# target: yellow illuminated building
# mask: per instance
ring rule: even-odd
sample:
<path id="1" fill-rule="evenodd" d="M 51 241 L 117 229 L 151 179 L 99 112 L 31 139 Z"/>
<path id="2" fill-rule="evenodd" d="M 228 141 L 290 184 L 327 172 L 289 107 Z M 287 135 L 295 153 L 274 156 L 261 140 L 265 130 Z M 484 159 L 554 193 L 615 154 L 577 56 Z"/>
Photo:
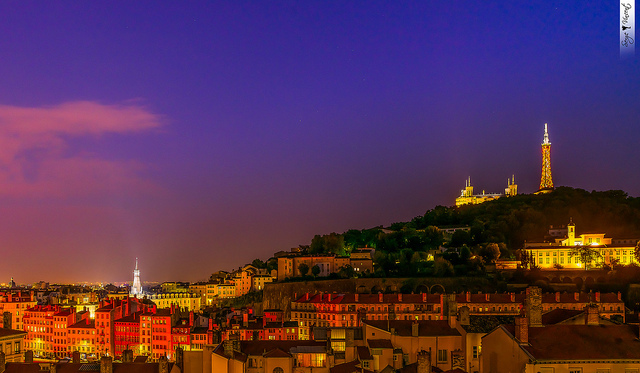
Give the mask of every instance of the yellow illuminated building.
<path id="1" fill-rule="evenodd" d="M 505 190 L 504 194 L 497 193 L 487 194 L 483 190 L 482 194 L 473 194 L 473 187 L 471 184 L 470 176 L 466 181 L 465 189 L 462 190 L 460 196 L 456 200 L 456 207 L 471 204 L 478 204 L 503 197 L 504 196 L 513 196 L 517 195 L 517 186 L 515 183 L 515 178 L 513 175 L 512 178 L 507 180 L 507 186 Z"/>
<path id="2" fill-rule="evenodd" d="M 524 248 L 528 254 L 530 254 L 535 264 L 543 269 L 551 269 L 558 264 L 567 269 L 584 269 L 584 264 L 577 255 L 571 256 L 570 253 L 577 247 L 588 245 L 600 254 L 600 258 L 589 263 L 587 267 L 592 268 L 604 264 L 608 265 L 615 261 L 623 265 L 637 263 L 634 257 L 634 250 L 638 240 L 632 239 L 618 240 L 606 237 L 604 233 L 583 233 L 576 237 L 575 225 L 572 221 L 567 227 L 567 236 L 564 238 L 556 238 L 554 243 L 546 242 L 526 242 Z"/>

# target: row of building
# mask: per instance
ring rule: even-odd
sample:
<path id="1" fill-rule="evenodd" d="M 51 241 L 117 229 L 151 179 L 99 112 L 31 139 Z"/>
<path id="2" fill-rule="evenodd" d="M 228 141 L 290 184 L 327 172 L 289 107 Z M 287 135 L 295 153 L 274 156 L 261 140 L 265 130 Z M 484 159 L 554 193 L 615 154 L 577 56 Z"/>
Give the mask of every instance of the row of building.
<path id="1" fill-rule="evenodd" d="M 26 312 L 25 331 L 11 331 L 0 336 L 6 361 L 13 361 L 27 349 L 39 355 L 44 351 L 56 357 L 73 356 L 90 357 L 92 352 L 76 348 L 86 346 L 94 348 L 96 357 L 111 356 L 124 359 L 128 350 L 134 356 L 149 356 L 155 362 L 169 357 L 181 371 L 192 373 L 227 372 L 443 372 L 477 372 L 540 371 L 569 372 L 568 367 L 580 368 L 583 373 L 608 369 L 612 372 L 630 372 L 640 367 L 640 345 L 637 325 L 624 324 L 626 311 L 618 293 L 542 293 L 539 288 L 531 287 L 522 293 L 433 295 L 427 294 L 392 294 L 374 295 L 352 294 L 305 294 L 295 299 L 290 322 L 281 310 L 265 310 L 260 318 L 247 309 L 230 312 L 222 325 L 215 325 L 210 319 L 198 320 L 193 313 L 182 314 L 176 309 L 161 310 L 141 304 L 136 300 L 103 302 L 94 320 L 87 317 L 87 312 L 52 306 L 36 306 Z M 558 336 L 571 336 L 574 345 L 581 348 L 570 348 Z M 221 332 L 221 343 L 213 343 L 216 330 Z M 596 344 L 608 342 L 597 351 Z M 67 349 L 55 350 L 66 344 Z M 606 360 L 603 354 L 613 354 Z"/>

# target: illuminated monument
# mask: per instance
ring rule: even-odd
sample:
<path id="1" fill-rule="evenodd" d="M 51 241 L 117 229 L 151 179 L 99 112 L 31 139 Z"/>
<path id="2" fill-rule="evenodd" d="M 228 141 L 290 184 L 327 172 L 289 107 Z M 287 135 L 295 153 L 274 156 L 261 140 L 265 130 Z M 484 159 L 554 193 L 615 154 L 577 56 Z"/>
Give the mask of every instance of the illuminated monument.
<path id="1" fill-rule="evenodd" d="M 460 196 L 456 198 L 456 207 L 469 204 L 478 204 L 505 196 L 513 196 L 517 195 L 517 186 L 515 183 L 515 178 L 512 174 L 512 177 L 507 179 L 507 186 L 504 193 L 505 194 L 497 193 L 486 194 L 483 190 L 482 194 L 473 195 L 473 188 L 470 177 L 466 181 L 465 189 L 462 190 Z"/>
<path id="2" fill-rule="evenodd" d="M 543 140 L 542 145 L 542 170 L 540 186 L 538 193 L 545 193 L 551 191 L 553 188 L 553 184 L 551 172 L 550 157 L 550 153 L 551 143 L 550 143 L 547 129 L 547 125 L 545 122 L 545 128 Z"/>
<path id="3" fill-rule="evenodd" d="M 140 272 L 138 268 L 138 260 L 136 257 L 136 264 L 135 268 L 133 272 L 134 275 L 133 284 L 131 288 L 130 295 L 133 296 L 142 296 L 142 288 L 140 280 Z"/>

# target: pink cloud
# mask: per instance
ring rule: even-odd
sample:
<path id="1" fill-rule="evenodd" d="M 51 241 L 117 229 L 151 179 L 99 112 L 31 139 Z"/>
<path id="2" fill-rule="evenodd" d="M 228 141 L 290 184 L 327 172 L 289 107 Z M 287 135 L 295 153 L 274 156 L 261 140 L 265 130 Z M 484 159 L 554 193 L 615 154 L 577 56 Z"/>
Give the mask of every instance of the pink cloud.
<path id="1" fill-rule="evenodd" d="M 31 108 L 0 105 L 0 195 L 15 197 L 36 198 L 100 195 L 106 193 L 131 192 L 147 192 L 159 189 L 149 180 L 145 179 L 143 175 L 148 166 L 136 160 L 106 160 L 85 151 L 69 154 L 67 143 L 70 138 L 98 137 L 104 134 L 132 134 L 158 129 L 162 125 L 160 117 L 144 108 L 133 104 L 125 105 L 105 105 L 95 102 L 79 101 L 64 103 L 56 106 Z"/>

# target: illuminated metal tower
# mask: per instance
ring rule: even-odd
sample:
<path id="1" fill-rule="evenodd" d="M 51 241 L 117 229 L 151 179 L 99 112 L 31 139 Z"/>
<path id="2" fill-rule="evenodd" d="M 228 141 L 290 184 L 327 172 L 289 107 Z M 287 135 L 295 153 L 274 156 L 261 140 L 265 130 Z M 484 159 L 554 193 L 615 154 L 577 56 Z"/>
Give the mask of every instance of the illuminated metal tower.
<path id="1" fill-rule="evenodd" d="M 133 283 L 131 290 L 131 296 L 142 296 L 142 288 L 140 280 L 140 272 L 138 268 L 138 260 L 136 257 L 136 264 L 135 268 L 133 272 L 134 276 Z"/>
<path id="2" fill-rule="evenodd" d="M 546 190 L 553 189 L 553 184 L 551 172 L 550 157 L 550 153 L 551 143 L 550 143 L 547 129 L 547 125 L 545 122 L 545 128 L 543 140 L 542 145 L 542 172 L 540 186 L 540 190 Z"/>

